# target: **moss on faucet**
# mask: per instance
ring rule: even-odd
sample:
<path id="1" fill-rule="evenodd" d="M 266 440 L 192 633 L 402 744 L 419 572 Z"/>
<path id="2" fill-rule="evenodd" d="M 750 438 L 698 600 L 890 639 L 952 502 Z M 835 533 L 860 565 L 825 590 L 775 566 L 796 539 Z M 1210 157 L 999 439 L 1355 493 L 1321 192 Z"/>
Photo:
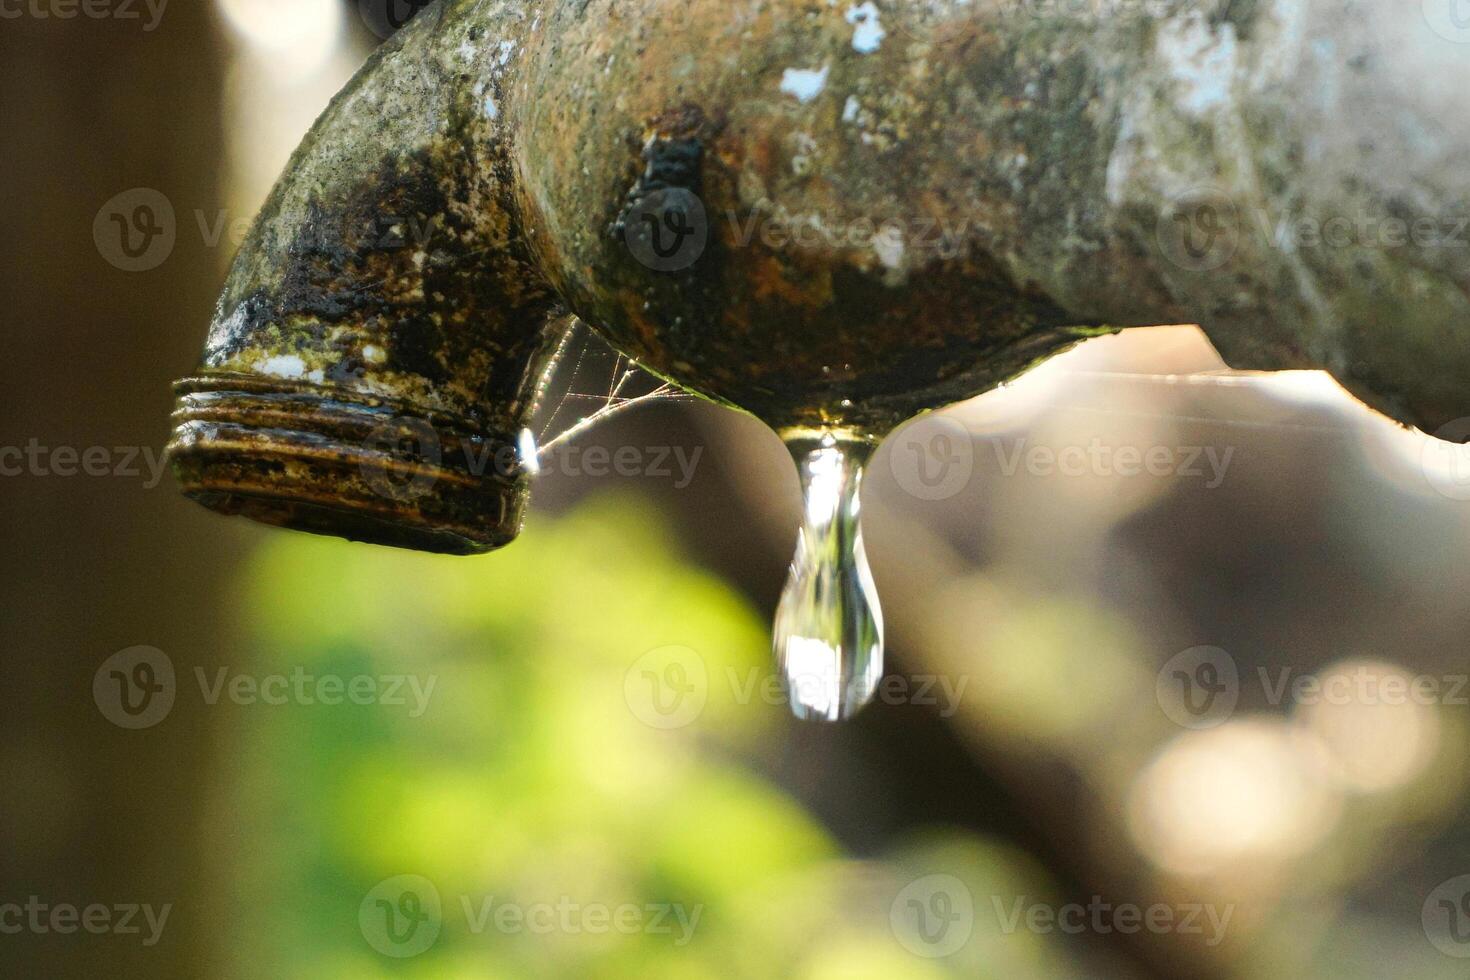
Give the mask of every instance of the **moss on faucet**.
<path id="1" fill-rule="evenodd" d="M 836 427 L 879 435 L 912 414 L 985 391 L 1091 334 L 1123 327 L 1197 321 L 1236 368 L 1321 367 L 1396 419 L 1433 428 L 1470 411 L 1470 250 L 1454 248 L 1470 210 L 1470 122 L 1454 101 L 1470 80 L 1470 47 L 1435 38 L 1417 20 L 1338 0 L 1283 0 L 1270 4 L 1160 0 L 1097 16 L 1087 4 L 1019 10 L 1007 4 L 881 0 L 858 7 L 807 0 L 526 0 L 440 0 L 383 48 L 335 100 L 293 158 L 236 260 L 216 315 L 200 377 L 186 381 L 174 457 L 189 492 L 224 511 L 419 547 L 482 551 L 514 537 L 524 498 L 523 472 L 477 472 L 445 448 L 476 440 L 511 446 L 530 417 L 563 315 L 571 311 L 640 363 L 692 391 L 754 413 L 777 429 Z M 408 500 L 376 498 L 351 475 L 363 466 L 425 472 L 428 489 Z M 381 416 L 425 424 L 435 448 L 361 449 Z M 1347 242 L 1312 243 L 1298 230 L 1349 219 Z M 1384 239 L 1384 221 L 1441 235 Z"/>

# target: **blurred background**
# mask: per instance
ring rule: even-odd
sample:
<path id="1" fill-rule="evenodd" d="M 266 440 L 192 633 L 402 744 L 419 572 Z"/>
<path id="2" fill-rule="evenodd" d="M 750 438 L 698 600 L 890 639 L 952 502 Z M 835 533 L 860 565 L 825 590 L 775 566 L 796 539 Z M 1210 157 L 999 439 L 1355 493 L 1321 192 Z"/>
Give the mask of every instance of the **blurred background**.
<path id="1" fill-rule="evenodd" d="M 1194 327 L 1159 328 L 1093 341 L 1003 389 L 900 429 L 874 460 L 864 491 L 864 528 L 888 624 L 890 683 L 856 722 L 828 727 L 792 722 L 772 672 L 768 631 L 800 517 L 795 474 L 780 442 L 757 421 L 704 404 L 653 398 L 559 444 L 538 482 L 525 536 L 506 551 L 470 560 L 419 555 L 270 530 L 214 516 L 180 498 L 160 465 L 174 379 L 193 369 L 227 262 L 291 149 L 330 97 L 412 5 L 318 0 L 29 0 L 0 5 L 0 172 L 7 177 L 0 277 L 6 345 L 0 439 L 4 664 L 0 714 L 0 973 L 20 977 L 1094 978 L 1463 977 L 1470 948 L 1470 833 L 1465 818 L 1470 467 L 1460 454 L 1367 412 L 1321 374 L 1232 375 Z M 603 402 L 623 365 L 582 333 L 539 422 L 548 440 Z"/>

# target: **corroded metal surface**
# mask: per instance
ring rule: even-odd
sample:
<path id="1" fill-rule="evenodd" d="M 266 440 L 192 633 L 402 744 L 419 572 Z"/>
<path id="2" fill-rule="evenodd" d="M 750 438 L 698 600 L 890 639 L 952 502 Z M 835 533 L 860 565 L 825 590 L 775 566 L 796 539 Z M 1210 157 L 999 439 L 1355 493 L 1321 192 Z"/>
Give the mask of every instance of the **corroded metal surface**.
<path id="1" fill-rule="evenodd" d="M 295 156 L 243 245 L 218 307 L 203 361 L 207 370 L 248 372 L 387 395 L 489 427 L 512 428 L 524 418 L 527 396 L 520 370 L 541 344 L 541 328 L 552 306 L 552 294 L 525 250 L 506 143 L 484 108 L 505 67 L 493 43 L 473 43 L 484 31 L 461 18 L 452 24 L 434 7 L 379 52 L 331 105 Z"/>
<path id="2" fill-rule="evenodd" d="M 506 444 L 527 419 L 554 334 L 547 317 L 569 309 L 649 368 L 694 391 L 753 412 L 779 430 L 825 425 L 879 435 L 908 415 L 986 390 L 1088 335 L 1129 326 L 1197 321 L 1235 368 L 1320 367 L 1393 417 L 1431 429 L 1470 411 L 1470 119 L 1458 103 L 1470 86 L 1470 41 L 1418 8 L 1338 0 L 690 0 L 446 0 L 423 11 L 338 97 L 293 161 L 237 261 L 212 329 L 203 371 L 358 404 L 386 400 L 403 415 Z M 200 467 L 212 435 L 177 442 L 186 482 L 200 497 L 226 488 Z M 519 508 L 484 527 L 485 547 L 513 536 Z M 341 475 L 324 471 L 296 483 L 328 498 Z M 271 452 L 302 443 L 288 424 Z"/>
<path id="3" fill-rule="evenodd" d="M 527 493 L 516 445 L 496 433 L 465 427 L 461 421 L 394 400 L 339 391 L 329 393 L 244 374 L 213 374 L 179 382 L 174 436 L 168 451 L 187 494 L 214 510 L 267 523 L 379 543 L 445 553 L 470 554 L 507 544 L 519 530 Z"/>
<path id="4" fill-rule="evenodd" d="M 546 9 L 513 110 L 524 134 L 516 155 L 538 218 L 535 245 L 568 303 L 627 350 L 674 379 L 753 410 L 777 425 L 819 416 L 876 425 L 982 390 L 1071 341 L 1069 328 L 1199 322 L 1233 367 L 1321 367 L 1390 415 L 1431 428 L 1470 410 L 1470 166 L 1470 121 L 1456 95 L 1470 87 L 1470 46 L 1438 34 L 1419 6 L 1308 0 L 1244 2 L 1029 2 L 1025 0 L 687 3 L 589 1 Z M 657 215 L 672 183 L 699 199 L 710 236 L 702 254 L 682 271 L 647 270 L 618 233 L 629 221 Z M 1339 237 L 1313 244 L 1314 228 Z"/>
<path id="5" fill-rule="evenodd" d="M 171 456 L 186 493 L 215 509 L 286 526 L 417 548 L 463 553 L 487 550 L 512 540 L 520 526 L 528 482 L 515 443 L 528 422 L 559 333 L 550 288 L 525 249 L 506 141 L 485 108 L 509 61 L 471 18 L 450 19 L 436 7 L 383 47 L 332 104 L 293 158 L 240 251 L 219 303 L 199 376 L 182 382 Z"/>

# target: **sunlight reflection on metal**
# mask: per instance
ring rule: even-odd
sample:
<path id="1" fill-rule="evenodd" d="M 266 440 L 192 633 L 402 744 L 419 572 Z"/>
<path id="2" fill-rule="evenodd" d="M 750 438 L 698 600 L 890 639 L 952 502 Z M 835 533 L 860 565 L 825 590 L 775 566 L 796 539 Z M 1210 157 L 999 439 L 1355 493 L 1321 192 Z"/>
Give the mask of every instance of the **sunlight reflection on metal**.
<path id="1" fill-rule="evenodd" d="M 1284 371 L 1262 376 L 1262 386 L 1278 397 L 1290 401 L 1307 405 L 1332 405 L 1349 402 L 1352 398 L 1341 385 L 1325 372 L 1319 371 L 1302 370 L 1298 371 Z"/>

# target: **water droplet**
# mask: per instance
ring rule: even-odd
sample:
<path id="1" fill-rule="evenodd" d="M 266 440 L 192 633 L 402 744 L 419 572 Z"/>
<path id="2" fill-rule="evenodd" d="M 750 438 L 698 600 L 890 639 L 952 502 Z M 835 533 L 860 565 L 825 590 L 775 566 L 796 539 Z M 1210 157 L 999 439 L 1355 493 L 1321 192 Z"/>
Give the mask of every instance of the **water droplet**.
<path id="1" fill-rule="evenodd" d="M 817 436 L 791 437 L 787 443 L 799 467 L 804 499 L 804 516 L 791 569 L 777 612 L 774 633 L 774 648 L 794 715 L 804 720 L 836 721 L 852 716 L 871 699 L 883 674 L 883 631 L 881 611 L 861 535 L 859 495 L 863 468 L 873 449 L 868 443 L 827 433 Z"/>

